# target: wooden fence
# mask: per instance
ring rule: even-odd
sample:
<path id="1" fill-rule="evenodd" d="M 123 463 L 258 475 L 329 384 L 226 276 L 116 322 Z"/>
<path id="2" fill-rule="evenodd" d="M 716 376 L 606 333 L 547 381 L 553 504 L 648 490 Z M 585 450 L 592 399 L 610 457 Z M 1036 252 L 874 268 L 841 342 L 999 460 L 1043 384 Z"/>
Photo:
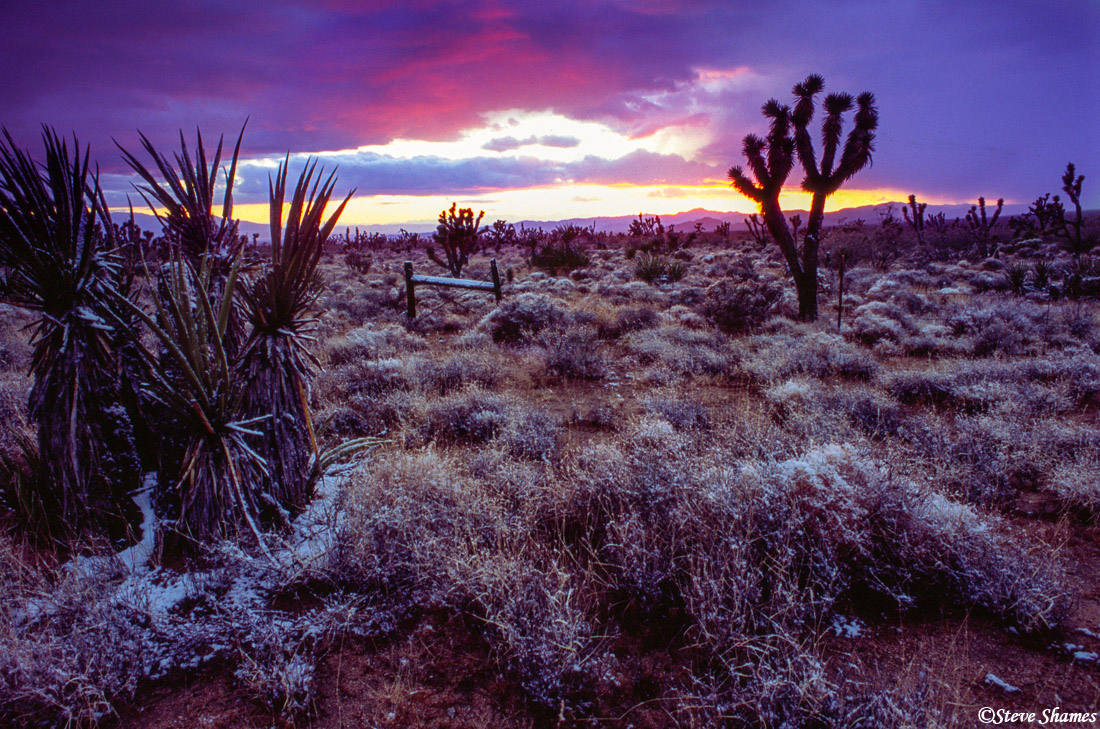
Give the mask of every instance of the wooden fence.
<path id="1" fill-rule="evenodd" d="M 502 288 L 497 266 L 495 259 L 490 259 L 490 265 L 492 281 L 481 281 L 434 276 L 414 275 L 411 261 L 404 261 L 404 270 L 406 283 L 407 303 L 407 313 L 409 318 L 415 318 L 416 310 L 415 287 L 419 285 L 429 285 L 470 289 L 492 292 L 499 304 L 502 297 Z"/>

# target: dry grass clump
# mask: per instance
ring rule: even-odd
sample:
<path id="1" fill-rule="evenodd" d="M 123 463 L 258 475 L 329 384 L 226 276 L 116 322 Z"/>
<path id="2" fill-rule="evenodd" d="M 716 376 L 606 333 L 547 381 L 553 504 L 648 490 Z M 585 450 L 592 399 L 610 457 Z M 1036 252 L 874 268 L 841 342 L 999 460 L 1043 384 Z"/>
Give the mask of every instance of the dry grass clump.
<path id="1" fill-rule="evenodd" d="M 458 463 L 430 449 L 416 453 L 386 455 L 371 467 L 367 480 L 348 494 L 348 516 L 341 541 L 345 579 L 384 596 L 397 614 L 410 614 L 425 608 L 450 608 L 469 612 L 485 625 L 485 634 L 499 661 L 539 705 L 556 711 L 588 687 L 594 654 L 589 591 L 581 575 L 570 571 L 564 558 L 531 538 L 531 523 L 522 513 L 528 506 L 511 498 L 500 500 L 473 481 Z"/>
<path id="2" fill-rule="evenodd" d="M 540 460 L 549 462 L 557 456 L 560 448 L 562 428 L 556 419 L 544 411 L 519 407 L 514 409 L 499 437 L 508 453 L 515 458 Z"/>
<path id="3" fill-rule="evenodd" d="M 463 443 L 469 444 L 486 442 L 498 434 L 506 425 L 509 414 L 509 402 L 497 395 L 474 389 L 449 395 L 427 405 L 421 432 L 426 439 L 449 444 Z"/>
<path id="4" fill-rule="evenodd" d="M 573 493 L 583 504 L 571 513 L 590 526 L 595 549 L 615 586 L 650 604 L 680 594 L 705 641 L 718 647 L 736 644 L 740 636 L 774 624 L 792 627 L 819 624 L 839 603 L 867 589 L 905 608 L 916 602 L 941 600 L 946 592 L 958 604 L 982 607 L 1029 632 L 1055 628 L 1065 616 L 1068 600 L 1053 558 L 1039 559 L 993 518 L 909 484 L 890 480 L 848 448 L 829 447 L 781 462 L 738 462 L 714 449 L 700 455 L 666 423 L 646 419 L 636 428 L 631 449 L 620 456 L 607 450 L 582 456 L 572 468 Z M 709 465 L 688 472 L 686 464 L 698 461 Z"/>
<path id="5" fill-rule="evenodd" d="M 406 360 L 406 365 L 410 373 L 410 378 L 420 392 L 433 393 L 444 396 L 470 385 L 485 388 L 493 388 L 502 380 L 504 371 L 502 358 L 498 357 L 491 351 L 485 352 L 474 349 L 467 349 L 441 358 L 419 357 L 411 357 Z"/>
<path id="6" fill-rule="evenodd" d="M 643 306 L 627 306 L 616 310 L 607 317 L 596 321 L 597 333 L 601 339 L 616 339 L 631 332 L 654 328 L 660 325 L 660 316 L 654 309 Z"/>
<path id="7" fill-rule="evenodd" d="M 667 421 L 675 428 L 682 431 L 693 431 L 698 433 L 708 430 L 712 424 L 706 406 L 696 400 L 660 396 L 655 395 L 643 399 L 643 406 L 648 413 L 658 416 Z"/>
<path id="8" fill-rule="evenodd" d="M 656 381 L 667 380 L 674 377 L 685 378 L 697 376 L 720 375 L 736 372 L 736 359 L 724 336 L 713 332 L 684 329 L 678 326 L 663 326 L 658 328 L 638 331 L 625 336 L 622 340 L 627 352 L 633 356 L 640 365 L 650 367 L 646 374 L 648 379 Z"/>
<path id="9" fill-rule="evenodd" d="M 498 660 L 513 675 L 534 702 L 544 708 L 570 714 L 582 708 L 584 700 L 592 693 L 599 643 L 596 639 L 596 627 L 591 619 L 593 598 L 591 587 L 570 568 L 568 555 L 541 554 L 528 546 L 519 554 L 495 553 L 476 558 L 465 589 L 484 626 Z"/>
<path id="10" fill-rule="evenodd" d="M 152 652 L 139 614 L 132 606 L 111 601 L 111 585 L 119 578 L 119 564 L 105 565 L 109 569 L 62 571 L 37 569 L 26 564 L 5 539 L 3 546 L 3 581 L 6 598 L 0 608 L 0 720 L 11 726 L 94 724 L 112 715 L 116 699 L 133 697 Z"/>
<path id="11" fill-rule="evenodd" d="M 15 307 L 5 303 L 0 303 L 0 372 L 9 371 L 15 373 L 25 373 L 29 368 L 31 361 L 32 349 L 28 342 L 23 330 L 32 321 L 30 316 Z"/>
<path id="12" fill-rule="evenodd" d="M 850 323 L 850 331 L 852 336 L 867 345 L 873 345 L 884 339 L 897 343 L 901 342 L 908 336 L 917 333 L 918 327 L 910 315 L 897 306 L 879 301 L 872 301 L 856 308 L 852 313 L 852 319 Z"/>
<path id="13" fill-rule="evenodd" d="M 741 358 L 740 368 L 752 380 L 759 383 L 776 382 L 800 375 L 821 379 L 836 377 L 847 380 L 872 380 L 880 370 L 880 366 L 870 353 L 834 334 L 800 329 L 791 332 L 755 335 L 738 341 L 736 346 Z"/>
<path id="14" fill-rule="evenodd" d="M 328 344 L 322 349 L 321 356 L 327 356 L 330 367 L 339 367 L 355 363 L 361 360 L 372 359 L 390 358 L 425 349 L 428 345 L 424 338 L 408 332 L 401 327 L 393 326 L 379 328 L 371 325 L 356 328 Z"/>

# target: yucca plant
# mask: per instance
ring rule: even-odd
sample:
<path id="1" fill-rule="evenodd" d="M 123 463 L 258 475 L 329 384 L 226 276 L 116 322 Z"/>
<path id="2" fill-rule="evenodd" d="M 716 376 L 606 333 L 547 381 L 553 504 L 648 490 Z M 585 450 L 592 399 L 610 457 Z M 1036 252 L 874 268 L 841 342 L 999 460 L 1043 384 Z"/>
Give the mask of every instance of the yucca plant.
<path id="1" fill-rule="evenodd" d="M 257 428 L 264 418 L 251 418 L 244 412 L 244 384 L 235 372 L 228 346 L 228 325 L 240 268 L 240 256 L 231 262 L 224 281 L 215 286 L 212 257 L 202 257 L 197 268 L 177 251 L 163 268 L 153 316 L 135 304 L 119 296 L 154 335 L 161 349 L 157 354 L 140 344 L 138 331 L 132 331 L 151 374 L 146 390 L 174 426 L 180 447 L 177 456 L 161 470 L 161 507 L 175 513 L 177 530 L 186 537 L 201 542 L 214 538 L 234 536 L 246 528 L 263 547 L 258 525 L 265 502 L 261 489 L 267 474 L 266 462 L 253 446 L 262 434 Z"/>
<path id="2" fill-rule="evenodd" d="M 310 497 L 315 477 L 311 477 L 318 462 L 318 448 L 309 408 L 310 376 L 315 361 L 308 349 L 309 333 L 317 323 L 311 312 L 324 284 L 317 270 L 323 248 L 354 190 L 345 198 L 326 220 L 324 215 L 335 185 L 335 172 L 325 177 L 323 169 L 318 173 L 316 161 L 307 162 L 292 193 L 289 210 L 285 208 L 289 155 L 279 168 L 274 180 L 269 182 L 271 262 L 261 274 L 241 287 L 245 313 L 252 330 L 245 344 L 238 369 L 244 385 L 244 411 L 253 417 L 267 417 L 259 450 L 267 461 L 270 478 L 268 491 L 277 504 L 293 511 L 302 508 Z"/>
<path id="3" fill-rule="evenodd" d="M 116 142 L 125 160 L 144 182 L 137 189 L 163 226 L 165 238 L 192 264 L 197 264 L 200 257 L 212 255 L 221 263 L 222 270 L 214 273 L 224 274 L 235 259 L 243 244 L 237 234 L 238 223 L 232 219 L 233 188 L 244 127 L 243 125 L 234 149 L 229 171 L 223 171 L 225 187 L 220 218 L 214 214 L 215 192 L 223 146 L 221 136 L 209 164 L 200 130 L 196 132 L 197 143 L 193 160 L 190 155 L 181 129 L 180 136 L 181 152 L 174 155 L 174 163 L 161 153 L 144 134 L 140 135 L 143 148 L 151 158 L 163 181 L 133 155 Z"/>
<path id="4" fill-rule="evenodd" d="M 207 265 L 211 273 L 209 282 L 212 296 L 219 297 L 231 267 L 241 260 L 244 241 L 238 235 L 238 221 L 233 219 L 233 187 L 246 120 L 238 136 L 228 170 L 220 166 L 224 140 L 220 136 L 212 157 L 208 158 L 201 131 L 196 129 L 196 143 L 193 158 L 181 129 L 179 151 L 170 159 L 159 151 L 147 137 L 140 135 L 142 145 L 161 179 L 135 156 L 117 144 L 125 160 L 138 176 L 142 184 L 134 185 L 163 227 L 163 237 L 169 251 L 177 251 L 195 270 Z M 229 313 L 226 345 L 233 355 L 238 351 L 245 337 L 244 323 L 237 310 Z M 219 174 L 223 177 L 224 190 L 218 215 L 215 195 Z M 157 295 L 163 295 L 163 282 L 160 282 Z"/>
<path id="5" fill-rule="evenodd" d="M 107 321 L 117 317 L 114 300 L 104 293 L 111 288 L 125 301 L 125 293 L 112 227 L 97 177 L 89 168 L 89 152 L 74 138 L 72 151 L 53 129 L 44 127 L 45 162 L 40 167 L 4 130 L 0 148 L 0 295 L 5 301 L 40 313 L 34 329 L 32 367 L 34 381 L 29 400 L 29 412 L 38 429 L 38 448 L 43 466 L 42 501 L 63 523 L 79 528 L 126 525 L 119 517 L 126 493 L 141 483 L 129 414 L 120 404 L 119 358 L 111 342 L 117 333 Z"/>

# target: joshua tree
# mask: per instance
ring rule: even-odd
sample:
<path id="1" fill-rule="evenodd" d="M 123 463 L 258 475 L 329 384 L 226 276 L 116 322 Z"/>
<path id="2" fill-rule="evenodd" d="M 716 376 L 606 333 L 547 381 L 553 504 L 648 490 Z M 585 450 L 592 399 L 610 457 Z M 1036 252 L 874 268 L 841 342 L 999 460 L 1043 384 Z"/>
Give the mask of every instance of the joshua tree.
<path id="1" fill-rule="evenodd" d="M 794 126 L 797 154 L 805 173 L 802 188 L 813 195 L 802 250 L 803 280 L 799 290 L 800 316 L 811 320 L 816 318 L 817 254 L 820 242 L 826 199 L 870 162 L 878 119 L 874 95 L 867 91 L 854 98 L 848 93 L 833 93 L 826 96 L 823 104 L 826 114 L 821 126 L 822 151 L 819 164 L 816 158 L 812 135 L 808 128 L 814 113 L 814 97 L 824 89 L 824 79 L 815 73 L 793 88 L 793 92 L 797 99 L 791 119 Z M 841 150 L 840 143 L 843 125 L 843 114 L 852 109 L 854 103 L 856 109 L 852 126 Z"/>
<path id="2" fill-rule="evenodd" d="M 991 218 L 987 216 L 985 197 L 979 197 L 977 206 L 971 206 L 965 218 L 970 228 L 971 234 L 978 246 L 980 254 L 984 257 L 996 255 L 996 241 L 992 234 L 992 230 L 997 223 L 1003 207 L 1004 199 L 998 199 L 995 211 Z"/>
<path id="3" fill-rule="evenodd" d="M 1052 230 L 1056 235 L 1063 238 L 1069 251 L 1075 256 L 1079 267 L 1081 254 L 1089 250 L 1095 243 L 1095 237 L 1091 240 L 1085 238 L 1083 231 L 1084 218 L 1080 200 L 1084 175 L 1076 175 L 1075 165 L 1069 163 L 1062 178 L 1063 184 L 1062 188 L 1075 209 L 1075 218 L 1072 220 L 1066 219 L 1065 208 L 1057 196 L 1054 197 L 1055 204 L 1051 206 Z"/>
<path id="4" fill-rule="evenodd" d="M 311 472 L 319 454 L 309 407 L 309 379 L 312 359 L 305 341 L 315 322 L 310 312 L 324 285 L 316 270 L 325 244 L 354 190 L 325 221 L 323 216 L 335 184 L 334 172 L 322 181 L 325 172 L 316 173 L 316 162 L 308 163 L 297 181 L 283 227 L 288 157 L 282 164 L 269 188 L 270 208 L 271 264 L 255 280 L 246 282 L 241 291 L 251 329 L 237 369 L 244 382 L 244 414 L 251 418 L 269 417 L 262 427 L 264 434 L 258 450 L 266 462 L 271 484 L 263 492 L 270 495 L 278 506 L 296 510 L 303 507 L 311 495 Z"/>
<path id="5" fill-rule="evenodd" d="M 66 143 L 48 126 L 43 132 L 45 163 L 41 166 L 16 145 L 5 129 L 0 146 L 0 299 L 39 313 L 35 326 L 33 360 L 34 383 L 30 393 L 29 411 L 38 428 L 38 449 L 45 476 L 40 495 L 43 505 L 68 525 L 103 525 L 102 517 L 118 515 L 126 493 L 139 485 L 140 471 L 133 440 L 133 431 L 127 411 L 121 406 L 120 363 L 114 340 L 117 332 L 110 323 L 115 308 L 107 290 L 126 290 L 126 275 L 116 248 L 114 231 L 96 175 L 89 172 L 88 153 L 74 138 L 72 155 Z M 103 235 L 95 229 L 102 222 Z"/>
<path id="6" fill-rule="evenodd" d="M 447 210 L 442 211 L 439 216 L 439 224 L 433 238 L 443 248 L 446 258 L 441 260 L 430 246 L 427 251 L 428 257 L 439 265 L 447 268 L 453 277 L 458 278 L 470 255 L 476 251 L 481 233 L 480 223 L 485 214 L 482 210 L 475 219 L 472 208 L 458 209 L 456 202 Z"/>
<path id="7" fill-rule="evenodd" d="M 737 190 L 759 204 L 767 229 L 782 251 L 797 288 L 800 318 L 813 321 L 817 315 L 817 257 L 826 198 L 870 162 L 878 116 L 873 94 L 867 92 L 854 99 L 850 94 L 830 94 L 825 100 L 826 117 L 822 125 L 823 148 L 819 166 L 816 159 L 812 136 L 808 129 L 814 113 L 814 96 L 824 89 L 824 80 L 819 75 L 812 75 L 792 89 L 797 102 L 793 111 L 773 98 L 762 107 L 763 114 L 771 120 L 771 127 L 765 139 L 750 134 L 743 139 L 743 152 L 748 162 L 752 179 L 738 165 L 730 169 L 729 178 Z M 779 196 L 792 168 L 796 151 L 805 172 L 802 187 L 813 195 L 803 243 L 800 250 L 780 206 Z M 840 150 L 843 116 L 854 104 L 857 108 L 853 127 Z"/>
<path id="8" fill-rule="evenodd" d="M 745 218 L 744 222 L 758 248 L 762 248 L 767 245 L 768 237 L 768 233 L 762 221 L 760 221 L 758 214 L 754 213 Z"/>
<path id="9" fill-rule="evenodd" d="M 923 234 L 925 226 L 925 220 L 924 215 L 927 208 L 927 203 L 918 203 L 915 194 L 910 194 L 909 199 L 909 206 L 902 208 L 904 217 L 914 230 L 918 239 L 918 244 L 923 245 L 924 243 Z M 911 209 L 912 215 L 909 214 Z"/>

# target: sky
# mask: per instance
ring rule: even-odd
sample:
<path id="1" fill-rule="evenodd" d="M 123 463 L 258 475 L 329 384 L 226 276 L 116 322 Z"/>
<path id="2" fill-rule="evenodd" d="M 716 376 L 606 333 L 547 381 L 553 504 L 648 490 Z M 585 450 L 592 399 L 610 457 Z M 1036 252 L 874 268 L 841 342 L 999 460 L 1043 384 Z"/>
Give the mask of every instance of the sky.
<path id="1" fill-rule="evenodd" d="M 754 204 L 731 189 L 725 172 L 742 161 L 741 139 L 767 129 L 759 108 L 770 97 L 790 103 L 792 86 L 814 72 L 825 77 L 827 91 L 874 92 L 880 115 L 873 162 L 830 199 L 829 210 L 916 196 L 933 204 L 975 202 L 979 195 L 1022 204 L 1059 189 L 1067 161 L 1083 173 L 1085 206 L 1100 208 L 1100 0 L 700 0 L 525 1 L 305 0 L 155 2 L 128 0 L 31 2 L 0 0 L 0 121 L 20 145 L 39 151 L 43 123 L 90 144 L 112 205 L 141 204 L 116 145 L 139 154 L 139 130 L 164 151 L 178 150 L 180 129 L 191 143 L 198 128 L 209 144 L 223 134 L 231 147 L 247 117 L 234 211 L 244 220 L 265 221 L 268 177 L 288 152 L 295 172 L 311 154 L 339 175 L 338 194 L 356 190 L 341 223 L 392 226 L 430 223 L 451 201 L 486 211 L 486 221 L 677 213 L 694 208 L 751 213 Z M 785 208 L 807 207 L 800 174 L 791 174 Z"/>

